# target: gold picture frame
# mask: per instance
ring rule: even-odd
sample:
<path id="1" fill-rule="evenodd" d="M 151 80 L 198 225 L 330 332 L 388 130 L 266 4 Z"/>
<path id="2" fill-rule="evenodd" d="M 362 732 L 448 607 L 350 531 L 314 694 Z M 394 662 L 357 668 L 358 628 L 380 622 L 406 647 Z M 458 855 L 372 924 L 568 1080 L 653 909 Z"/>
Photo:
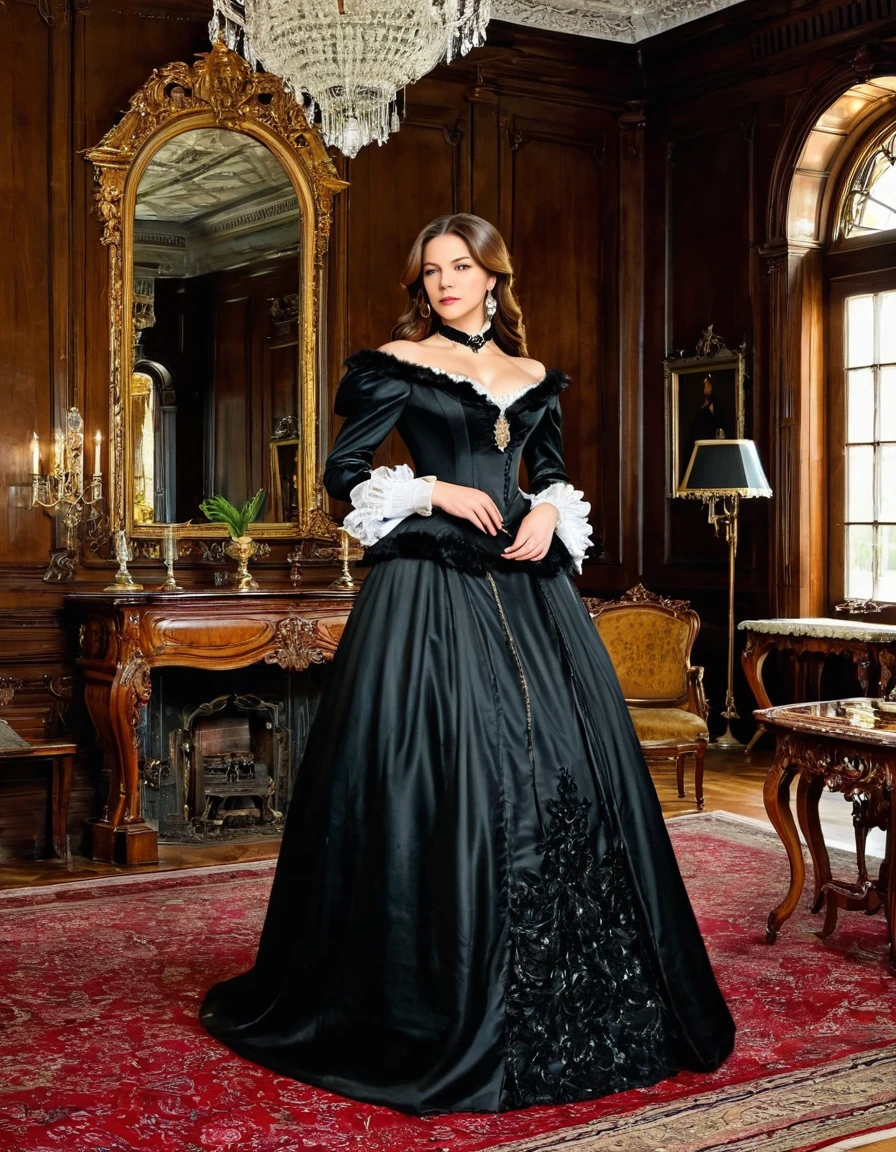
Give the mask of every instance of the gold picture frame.
<path id="1" fill-rule="evenodd" d="M 690 357 L 667 357 L 664 361 L 666 400 L 667 457 L 668 464 L 667 495 L 674 498 L 680 491 L 695 440 L 722 437 L 729 439 L 739 439 L 744 437 L 744 398 L 745 358 L 743 349 L 731 350 L 717 337 L 713 337 L 711 326 L 697 345 L 697 355 Z"/>

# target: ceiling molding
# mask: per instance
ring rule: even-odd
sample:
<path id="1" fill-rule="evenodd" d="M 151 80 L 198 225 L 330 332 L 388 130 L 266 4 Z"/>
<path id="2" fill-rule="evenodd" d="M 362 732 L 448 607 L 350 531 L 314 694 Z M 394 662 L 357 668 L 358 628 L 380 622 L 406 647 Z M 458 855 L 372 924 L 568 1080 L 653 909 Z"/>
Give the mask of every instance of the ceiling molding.
<path id="1" fill-rule="evenodd" d="M 633 44 L 670 29 L 730 7 L 741 0 L 581 0 L 577 3 L 566 0 L 492 0 L 492 17 L 507 22 L 557 32 Z"/>

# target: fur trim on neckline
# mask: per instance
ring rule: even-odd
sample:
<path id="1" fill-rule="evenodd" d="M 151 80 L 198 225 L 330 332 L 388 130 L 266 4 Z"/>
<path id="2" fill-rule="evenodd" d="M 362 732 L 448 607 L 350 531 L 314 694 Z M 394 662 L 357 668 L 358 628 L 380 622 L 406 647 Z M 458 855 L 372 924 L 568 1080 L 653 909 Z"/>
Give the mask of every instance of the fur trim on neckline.
<path id="1" fill-rule="evenodd" d="M 406 361 L 389 353 L 373 349 L 363 349 L 346 358 L 345 366 L 352 371 L 380 372 L 407 383 L 437 388 L 468 404 L 479 406 L 500 407 L 496 400 L 483 395 L 468 378 L 456 379 L 447 373 L 431 367 Z M 551 368 L 543 377 L 508 406 L 507 410 L 523 410 L 539 406 L 568 387 L 569 379 L 565 373 Z"/>

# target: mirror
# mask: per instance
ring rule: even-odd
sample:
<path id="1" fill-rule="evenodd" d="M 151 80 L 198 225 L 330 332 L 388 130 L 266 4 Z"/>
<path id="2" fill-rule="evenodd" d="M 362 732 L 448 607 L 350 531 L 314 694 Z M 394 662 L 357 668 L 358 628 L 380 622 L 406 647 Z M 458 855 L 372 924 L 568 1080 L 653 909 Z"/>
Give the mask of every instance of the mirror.
<path id="1" fill-rule="evenodd" d="M 273 75 L 253 72 L 242 58 L 218 42 L 192 66 L 175 63 L 159 69 L 131 100 L 130 111 L 87 156 L 97 168 L 98 206 L 110 255 L 111 390 L 110 481 L 112 525 L 135 537 L 160 537 L 162 524 L 192 520 L 189 536 L 221 536 L 221 528 L 203 522 L 199 504 L 215 492 L 240 505 L 262 487 L 269 494 L 252 536 L 332 538 L 336 527 L 326 514 L 319 479 L 326 436 L 325 389 L 318 365 L 324 361 L 318 325 L 332 198 L 343 186 L 315 128 L 308 124 L 304 109 Z"/>
<path id="2" fill-rule="evenodd" d="M 201 502 L 217 492 L 238 506 L 261 487 L 268 493 L 261 521 L 297 523 L 300 409 L 299 256 L 302 223 L 293 186 L 277 158 L 259 141 L 232 130 L 210 127 L 185 131 L 159 148 L 144 170 L 136 191 L 133 250 L 135 361 L 131 390 L 131 410 L 134 481 L 133 512 L 135 524 L 196 519 Z"/>

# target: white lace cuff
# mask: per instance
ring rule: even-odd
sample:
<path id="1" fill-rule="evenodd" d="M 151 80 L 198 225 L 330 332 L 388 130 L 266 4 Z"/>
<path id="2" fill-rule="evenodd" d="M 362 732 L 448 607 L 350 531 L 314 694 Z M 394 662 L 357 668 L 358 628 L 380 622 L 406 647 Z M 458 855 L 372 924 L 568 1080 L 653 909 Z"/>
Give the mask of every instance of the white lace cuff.
<path id="1" fill-rule="evenodd" d="M 559 518 L 555 532 L 567 549 L 572 559 L 574 568 L 577 573 L 581 572 L 582 561 L 592 544 L 591 534 L 592 528 L 587 518 L 591 510 L 591 505 L 583 499 L 583 492 L 564 482 L 556 482 L 534 496 L 524 492 L 522 494 L 530 503 L 532 507 L 542 503 L 550 503 L 558 510 Z"/>
<path id="2" fill-rule="evenodd" d="M 373 545 L 410 514 L 428 516 L 432 514 L 432 492 L 436 476 L 416 477 L 408 465 L 401 465 L 394 468 L 380 467 L 373 470 L 369 479 L 351 488 L 350 497 L 354 509 L 345 519 L 343 525 L 365 548 Z"/>

